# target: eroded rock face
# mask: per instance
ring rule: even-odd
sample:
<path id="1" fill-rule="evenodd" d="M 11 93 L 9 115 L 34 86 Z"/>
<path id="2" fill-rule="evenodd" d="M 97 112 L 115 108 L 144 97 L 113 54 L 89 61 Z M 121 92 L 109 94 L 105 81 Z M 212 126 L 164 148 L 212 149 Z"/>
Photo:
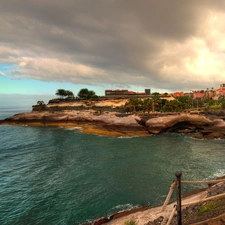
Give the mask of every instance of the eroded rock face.
<path id="1" fill-rule="evenodd" d="M 154 118 L 152 118 L 147 121 L 146 121 L 145 125 L 147 129 L 150 134 L 158 134 L 164 132 L 176 132 L 184 134 L 188 134 L 193 133 L 194 138 L 205 139 L 225 139 L 225 123 L 223 119 L 221 118 L 215 118 L 209 117 L 209 118 L 203 115 L 198 115 L 184 114 L 185 113 L 178 115 L 170 115 Z"/>
<path id="2" fill-rule="evenodd" d="M 200 131 L 200 132 L 194 134 L 194 137 L 200 139 L 225 139 L 225 130 L 224 126 L 223 128 L 213 127 L 209 127 L 211 128 L 205 128 L 205 129 Z"/>
<path id="3" fill-rule="evenodd" d="M 183 130 L 186 129 L 192 130 L 206 126 L 209 126 L 213 124 L 213 121 L 212 121 L 204 116 L 196 115 L 185 114 L 181 114 L 179 115 L 171 115 L 155 118 L 149 119 L 146 123 L 146 127 L 149 133 L 154 134 L 158 134 L 167 131 L 173 130 L 173 128 L 178 124 L 177 129 Z"/>
<path id="4" fill-rule="evenodd" d="M 60 124 L 65 123 L 65 127 L 67 123 L 88 124 L 94 125 L 107 131 L 117 131 L 128 134 L 134 133 L 138 135 L 141 132 L 145 134 L 159 134 L 163 132 L 173 132 L 185 134 L 192 134 L 195 138 L 208 139 L 225 139 L 225 117 L 214 116 L 207 117 L 207 115 L 201 115 L 184 113 L 172 115 L 170 114 L 158 114 L 146 121 L 145 118 L 142 119 L 138 116 L 127 114 L 119 114 L 116 112 L 100 112 L 92 110 L 85 110 L 81 111 L 75 110 L 64 110 L 66 111 L 54 112 L 45 111 L 43 112 L 33 112 L 17 114 L 1 122 L 0 124 L 15 122 L 13 123 L 23 124 L 35 122 L 46 125 L 53 123 Z"/>
<path id="5" fill-rule="evenodd" d="M 138 120 L 141 124 L 142 120 L 138 116 L 126 114 L 125 116 L 121 115 L 117 116 L 116 112 L 107 112 L 99 113 L 95 111 L 87 110 L 83 111 L 70 110 L 61 112 L 63 111 L 53 113 L 48 111 L 40 112 L 33 112 L 23 113 L 17 114 L 1 122 L 11 124 L 11 123 L 24 124 L 32 124 L 32 122 L 36 122 L 40 124 L 46 125 L 50 125 L 53 123 L 61 125 L 63 122 L 66 127 L 66 123 L 86 124 L 90 124 L 107 130 L 116 131 L 127 132 L 125 133 L 134 132 L 142 132 L 148 134 L 145 127 L 140 125 L 138 122 Z"/>

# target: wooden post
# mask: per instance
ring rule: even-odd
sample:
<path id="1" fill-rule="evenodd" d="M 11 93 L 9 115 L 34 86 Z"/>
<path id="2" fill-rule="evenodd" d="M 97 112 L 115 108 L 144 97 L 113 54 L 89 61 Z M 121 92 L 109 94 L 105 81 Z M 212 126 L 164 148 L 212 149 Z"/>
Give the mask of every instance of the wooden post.
<path id="1" fill-rule="evenodd" d="M 178 171 L 175 173 L 177 184 L 177 220 L 178 224 L 177 222 L 178 225 L 182 225 L 182 216 L 181 201 L 181 180 L 182 172 Z"/>

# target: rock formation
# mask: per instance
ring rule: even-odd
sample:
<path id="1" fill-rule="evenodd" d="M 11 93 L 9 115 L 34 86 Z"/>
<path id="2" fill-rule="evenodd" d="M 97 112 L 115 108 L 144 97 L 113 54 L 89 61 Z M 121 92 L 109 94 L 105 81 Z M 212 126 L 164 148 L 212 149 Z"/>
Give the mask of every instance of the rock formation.
<path id="1" fill-rule="evenodd" d="M 141 136 L 151 134 L 156 135 L 165 132 L 176 132 L 184 134 L 191 134 L 196 138 L 204 139 L 225 138 L 225 121 L 224 123 L 225 116 L 202 114 L 204 115 L 185 113 L 168 114 L 164 113 L 152 114 L 146 119 L 146 114 L 137 116 L 137 115 L 116 112 L 90 110 L 74 110 L 44 111 L 36 111 L 17 114 L 0 122 L 0 124 L 11 124 L 53 126 L 82 126 L 86 125 L 86 131 L 93 133 L 120 136 L 120 135 L 127 136 Z M 92 132 L 89 128 L 92 127 Z"/>
<path id="2" fill-rule="evenodd" d="M 40 112 L 36 111 L 30 112 L 17 114 L 2 121 L 0 121 L 0 124 L 12 124 L 38 126 L 67 126 L 80 127 L 85 128 L 84 132 L 101 134 L 105 135 L 126 136 L 138 136 L 149 135 L 145 127 L 141 126 L 137 123 L 137 120 L 141 120 L 140 118 L 134 115 L 124 114 L 117 114 L 117 112 L 100 112 L 93 110 L 84 110 L 80 111 L 76 110 L 67 110 L 63 111 L 54 112 L 44 111 Z"/>
<path id="3" fill-rule="evenodd" d="M 204 115 L 194 115 L 187 113 L 182 113 L 180 114 L 174 115 L 160 116 L 162 117 L 152 118 L 150 119 L 145 122 L 145 125 L 147 129 L 150 134 L 158 134 L 164 132 L 175 132 L 187 134 L 188 133 L 193 133 L 195 138 L 205 138 L 209 139 L 220 138 L 225 138 L 225 123 L 223 119 L 218 119 L 220 118 L 213 119 Z"/>
<path id="4" fill-rule="evenodd" d="M 204 126 L 208 126 L 212 125 L 213 122 L 209 119 L 204 116 L 187 114 L 179 114 L 177 115 L 172 115 L 164 116 L 156 118 L 149 119 L 146 123 L 147 131 L 148 129 L 149 133 L 156 134 L 167 131 L 187 129 L 191 130 L 195 129 L 195 130 L 203 127 Z"/>

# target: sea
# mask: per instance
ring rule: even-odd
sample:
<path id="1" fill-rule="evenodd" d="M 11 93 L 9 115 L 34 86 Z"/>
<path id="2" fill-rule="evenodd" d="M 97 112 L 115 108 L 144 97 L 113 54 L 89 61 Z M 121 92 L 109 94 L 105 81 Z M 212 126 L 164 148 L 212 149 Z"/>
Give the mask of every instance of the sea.
<path id="1" fill-rule="evenodd" d="M 186 135 L 167 133 L 155 136 L 139 137 L 128 137 L 130 138 L 103 136 L 82 133 L 80 127 L 70 128 L 60 127 L 56 128 L 48 127 L 14 126 L 0 125 L 0 225 L 73 225 L 84 224 L 120 211 L 131 209 L 145 205 L 156 206 L 161 205 L 167 196 L 171 184 L 175 179 L 175 171 L 182 171 L 182 180 L 207 180 L 225 175 L 225 140 L 199 140 Z M 0 119 L 6 118 L 17 113 L 31 110 L 23 108 L 2 108 L 0 110 Z M 186 193 L 194 188 L 199 188 L 203 186 L 182 186 L 182 193 Z"/>

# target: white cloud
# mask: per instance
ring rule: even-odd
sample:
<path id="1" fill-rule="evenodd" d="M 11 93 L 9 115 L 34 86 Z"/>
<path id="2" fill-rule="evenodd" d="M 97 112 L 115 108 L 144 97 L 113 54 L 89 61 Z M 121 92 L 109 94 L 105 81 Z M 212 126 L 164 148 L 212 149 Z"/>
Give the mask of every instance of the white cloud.
<path id="1" fill-rule="evenodd" d="M 104 77 L 104 71 L 99 69 L 73 62 L 62 61 L 58 59 L 48 58 L 39 58 L 23 57 L 15 58 L 10 61 L 17 64 L 20 66 L 16 70 L 11 72 L 12 76 L 16 75 L 17 77 L 20 76 L 23 78 L 30 78 L 48 81 L 56 80 L 57 81 L 68 81 L 75 82 L 77 81 L 82 83 L 82 79 L 86 79 L 88 76 L 88 79 L 99 79 L 99 77 Z"/>
<path id="2" fill-rule="evenodd" d="M 1 70 L 0 72 L 0 75 L 5 76 L 5 72 L 4 74 Z"/>

